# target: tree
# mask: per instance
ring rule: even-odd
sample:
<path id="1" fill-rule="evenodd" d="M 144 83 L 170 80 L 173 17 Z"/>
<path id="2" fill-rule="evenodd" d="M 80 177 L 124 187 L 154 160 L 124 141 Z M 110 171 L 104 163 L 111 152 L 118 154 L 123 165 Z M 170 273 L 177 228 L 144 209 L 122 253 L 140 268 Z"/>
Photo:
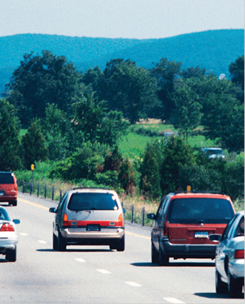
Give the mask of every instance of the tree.
<path id="1" fill-rule="evenodd" d="M 10 90 L 8 100 L 12 104 L 18 109 L 18 114 L 24 127 L 28 127 L 30 121 L 34 118 L 44 118 L 47 105 L 53 103 L 57 105 L 59 109 L 70 113 L 71 109 L 70 107 L 72 99 L 75 93 L 78 79 L 80 74 L 76 70 L 72 63 L 68 63 L 64 56 L 57 57 L 49 51 L 42 51 L 42 55 L 25 54 L 20 66 L 14 71 L 7 88 Z"/>
<path id="2" fill-rule="evenodd" d="M 72 150 L 70 146 L 71 140 L 70 138 L 72 135 L 71 123 L 65 112 L 59 109 L 58 109 L 57 105 L 53 104 L 48 104 L 45 113 L 45 117 L 41 123 L 42 128 L 42 132 L 45 138 L 48 150 L 49 151 L 48 156 L 50 160 L 58 160 L 63 158 L 70 154 L 71 150 Z"/>
<path id="3" fill-rule="evenodd" d="M 22 167 L 22 149 L 19 137 L 20 128 L 20 124 L 19 120 L 17 116 L 16 110 L 13 105 L 12 105 L 4 99 L 0 99 L 0 143 L 1 141 L 0 148 L 0 171 L 13 171 Z"/>
<path id="4" fill-rule="evenodd" d="M 31 165 L 38 161 L 43 161 L 47 159 L 48 151 L 46 144 L 45 139 L 41 131 L 40 123 L 37 119 L 36 121 L 32 122 L 26 133 L 22 138 L 22 143 L 24 151 L 24 164 L 26 169 L 30 169 Z"/>
<path id="5" fill-rule="evenodd" d="M 100 99 L 108 100 L 108 106 L 110 110 L 121 111 L 124 117 L 128 119 L 133 124 L 141 118 L 146 118 L 158 102 L 156 94 L 157 85 L 156 81 L 146 69 L 136 66 L 135 63 L 129 60 L 124 61 L 121 59 L 116 59 L 107 63 L 104 73 L 104 77 L 100 81 L 98 88 Z"/>
<path id="6" fill-rule="evenodd" d="M 190 78 L 195 77 L 199 78 L 204 76 L 205 75 L 205 71 L 207 70 L 203 69 L 202 69 L 198 66 L 194 67 L 190 67 L 185 70 L 185 69 L 182 70 L 181 75 L 184 79 L 186 79 Z"/>
<path id="7" fill-rule="evenodd" d="M 161 170 L 161 185 L 162 193 L 166 193 L 171 192 L 178 190 L 181 186 L 180 175 L 180 170 L 182 166 L 187 165 L 191 165 L 195 163 L 195 159 L 194 154 L 188 143 L 185 143 L 183 139 L 179 137 L 172 136 L 167 142 L 163 150 L 163 160 Z"/>
<path id="8" fill-rule="evenodd" d="M 174 93 L 173 98 L 175 105 L 172 115 L 172 119 L 171 120 L 175 128 L 179 129 L 183 133 L 184 133 L 187 141 L 188 136 L 194 128 L 200 125 L 202 114 L 201 112 L 202 106 L 199 101 L 199 96 L 192 88 L 192 79 L 190 78 L 185 81 L 181 81 L 181 85 L 179 84 Z"/>
<path id="9" fill-rule="evenodd" d="M 163 108 L 160 119 L 161 118 L 164 120 L 168 120 L 171 116 L 173 110 L 175 106 L 175 104 L 173 100 L 172 95 L 174 91 L 174 85 L 177 78 L 180 74 L 182 62 L 168 61 L 167 58 L 162 58 L 159 63 L 156 64 L 156 67 L 150 70 L 152 75 L 153 76 L 157 79 L 158 85 L 158 97 L 162 103 Z"/>
<path id="10" fill-rule="evenodd" d="M 237 97 L 243 105 L 244 101 L 244 55 L 239 57 L 238 57 L 235 62 L 231 63 L 229 66 L 229 70 L 231 79 L 234 84 L 240 88 L 237 93 Z"/>
<path id="11" fill-rule="evenodd" d="M 83 132 L 85 141 L 97 142 L 108 144 L 111 146 L 115 144 L 121 136 L 125 134 L 127 130 L 129 123 L 123 119 L 122 113 L 118 111 L 107 111 L 106 105 L 106 101 L 98 101 L 98 99 L 94 97 L 94 91 L 93 93 L 84 95 L 82 97 L 79 101 L 73 104 L 74 112 L 74 116 L 73 121 L 75 130 L 79 130 Z"/>
<path id="12" fill-rule="evenodd" d="M 162 142 L 155 141 L 151 143 L 148 143 L 144 152 L 143 156 L 143 160 L 139 170 L 141 175 L 140 180 L 140 188 L 143 194 L 146 195 L 151 198 L 155 199 L 160 197 L 162 193 L 161 192 L 160 181 L 161 183 L 160 173 L 160 169 L 162 165 L 162 155 L 163 147 Z"/>

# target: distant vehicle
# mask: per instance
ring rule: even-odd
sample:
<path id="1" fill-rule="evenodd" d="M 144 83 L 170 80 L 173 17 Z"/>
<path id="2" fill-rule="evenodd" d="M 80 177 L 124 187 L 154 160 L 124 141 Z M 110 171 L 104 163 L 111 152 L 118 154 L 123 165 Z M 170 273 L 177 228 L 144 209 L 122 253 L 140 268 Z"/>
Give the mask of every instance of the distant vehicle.
<path id="1" fill-rule="evenodd" d="M 220 148 L 202 148 L 201 150 L 204 154 L 206 156 L 210 159 L 220 158 L 224 159 L 225 157 L 224 153 L 223 155 L 223 150 Z"/>
<path id="2" fill-rule="evenodd" d="M 209 237 L 210 240 L 215 241 L 220 241 L 219 245 L 218 245 L 216 250 L 215 265 L 215 278 L 216 292 L 220 294 L 228 292 L 231 297 L 239 297 L 242 293 L 242 288 L 244 285 L 244 211 L 239 211 L 241 212 L 236 213 L 227 226 L 223 234 L 211 234 Z"/>
<path id="3" fill-rule="evenodd" d="M 146 216 L 154 221 L 151 236 L 151 257 L 152 263 L 158 263 L 163 266 L 168 265 L 170 256 L 175 259 L 184 258 L 209 258 L 214 259 L 215 255 L 216 245 L 208 239 L 209 235 L 215 232 L 222 234 L 227 224 L 235 213 L 232 201 L 229 196 L 217 193 L 187 192 L 180 192 L 176 193 L 170 193 L 162 198 L 156 215 L 151 213 Z"/>
<path id="4" fill-rule="evenodd" d="M 6 171 L 0 171 L 0 202 L 8 202 L 9 204 L 10 205 L 17 206 L 17 194 L 18 190 L 17 183 L 14 173 Z"/>
<path id="5" fill-rule="evenodd" d="M 116 192 L 110 189 L 92 188 L 76 188 L 66 192 L 63 198 L 57 208 L 50 208 L 49 212 L 56 213 L 53 225 L 53 250 L 64 251 L 67 245 L 109 245 L 111 249 L 115 249 L 118 251 L 124 251 L 125 247 L 125 240 L 124 217 L 123 209 L 118 196 Z"/>
<path id="6" fill-rule="evenodd" d="M 14 262 L 16 261 L 17 249 L 18 237 L 16 231 L 15 224 L 19 224 L 21 222 L 17 219 L 11 220 L 5 208 L 1 207 L 0 208 L 0 254 L 5 255 L 7 260 L 10 262 Z"/>

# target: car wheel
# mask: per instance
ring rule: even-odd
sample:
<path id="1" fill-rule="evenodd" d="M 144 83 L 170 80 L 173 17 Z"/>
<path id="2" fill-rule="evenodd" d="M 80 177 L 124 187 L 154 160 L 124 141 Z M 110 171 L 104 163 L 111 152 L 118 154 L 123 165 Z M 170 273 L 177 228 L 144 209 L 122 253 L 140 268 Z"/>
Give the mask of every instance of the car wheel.
<path id="1" fill-rule="evenodd" d="M 57 238 L 53 233 L 53 250 L 58 250 L 58 242 Z"/>
<path id="2" fill-rule="evenodd" d="M 221 278 L 220 274 L 217 270 L 216 268 L 215 273 L 215 279 L 216 293 L 220 294 L 227 293 L 228 289 L 228 288 L 227 284 L 222 281 Z"/>
<path id="3" fill-rule="evenodd" d="M 152 263 L 159 263 L 159 254 L 156 249 L 153 243 L 151 243 L 151 259 Z"/>
<path id="4" fill-rule="evenodd" d="M 162 266 L 167 266 L 169 263 L 169 257 L 163 254 L 161 247 L 159 245 L 159 265 Z"/>
<path id="5" fill-rule="evenodd" d="M 59 231 L 58 235 L 57 246 L 58 251 L 65 251 L 66 249 L 66 242 L 65 240 L 60 233 Z"/>
<path id="6" fill-rule="evenodd" d="M 117 251 L 124 251 L 125 249 L 125 236 L 123 236 L 118 242 L 117 247 Z"/>
<path id="7" fill-rule="evenodd" d="M 17 206 L 17 200 L 16 200 L 12 202 L 13 207 L 14 206 Z"/>
<path id="8" fill-rule="evenodd" d="M 15 262 L 16 260 L 16 256 L 17 250 L 16 248 L 13 250 L 7 250 L 6 255 L 6 259 L 10 262 Z"/>
<path id="9" fill-rule="evenodd" d="M 230 297 L 234 297 L 236 298 L 240 296 L 242 292 L 242 287 L 240 283 L 239 285 L 239 282 L 235 279 L 233 277 L 230 273 L 229 269 L 228 272 L 228 293 Z"/>

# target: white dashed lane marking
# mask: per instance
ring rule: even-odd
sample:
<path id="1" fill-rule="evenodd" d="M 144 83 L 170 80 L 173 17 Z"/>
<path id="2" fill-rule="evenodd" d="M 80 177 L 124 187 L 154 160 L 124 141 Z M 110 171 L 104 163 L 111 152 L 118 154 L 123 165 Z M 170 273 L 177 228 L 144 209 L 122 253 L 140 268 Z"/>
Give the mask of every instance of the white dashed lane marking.
<path id="1" fill-rule="evenodd" d="M 127 284 L 134 287 L 140 287 L 143 286 L 135 282 L 124 282 Z"/>
<path id="2" fill-rule="evenodd" d="M 162 298 L 166 301 L 172 303 L 181 304 L 182 303 L 186 303 L 175 298 L 167 297 L 169 298 Z"/>
<path id="3" fill-rule="evenodd" d="M 47 244 L 47 242 L 43 240 L 38 240 L 39 243 L 43 244 Z"/>
<path id="4" fill-rule="evenodd" d="M 76 258 L 75 260 L 81 263 L 87 262 L 83 259 L 81 258 L 80 258 Z"/>
<path id="5" fill-rule="evenodd" d="M 103 269 L 97 269 L 98 272 L 105 274 L 109 274 L 112 273 L 108 271 Z"/>
<path id="6" fill-rule="evenodd" d="M 23 236 L 28 236 L 28 234 L 24 233 L 18 233 Z"/>

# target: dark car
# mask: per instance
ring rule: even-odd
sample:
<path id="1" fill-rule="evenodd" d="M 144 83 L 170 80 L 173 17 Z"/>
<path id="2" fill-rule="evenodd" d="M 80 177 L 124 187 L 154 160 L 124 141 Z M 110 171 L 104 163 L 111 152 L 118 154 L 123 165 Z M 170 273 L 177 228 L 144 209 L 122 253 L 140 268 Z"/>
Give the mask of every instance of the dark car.
<path id="1" fill-rule="evenodd" d="M 0 202 L 8 202 L 9 204 L 10 205 L 17 206 L 17 190 L 18 192 L 17 182 L 14 173 L 6 171 L 0 171 Z"/>
<path id="2" fill-rule="evenodd" d="M 92 188 L 76 188 L 66 192 L 63 198 L 57 208 L 50 208 L 50 212 L 55 213 L 55 219 L 53 225 L 53 250 L 64 251 L 67 245 L 109 245 L 111 249 L 115 249 L 118 251 L 124 251 L 125 247 L 124 215 L 122 205 L 116 192 L 110 189 Z"/>
<path id="3" fill-rule="evenodd" d="M 222 234 L 227 224 L 235 213 L 232 201 L 229 196 L 222 194 L 215 193 L 187 192 L 181 192 L 179 193 L 171 193 L 163 197 L 160 204 L 156 215 L 151 213 L 146 216 L 154 221 L 153 228 L 151 234 L 152 263 L 158 263 L 161 265 L 167 265 L 170 257 L 175 259 L 184 258 L 209 258 L 214 259 L 215 256 L 216 244 L 209 240 L 209 234 L 218 233 Z"/>

